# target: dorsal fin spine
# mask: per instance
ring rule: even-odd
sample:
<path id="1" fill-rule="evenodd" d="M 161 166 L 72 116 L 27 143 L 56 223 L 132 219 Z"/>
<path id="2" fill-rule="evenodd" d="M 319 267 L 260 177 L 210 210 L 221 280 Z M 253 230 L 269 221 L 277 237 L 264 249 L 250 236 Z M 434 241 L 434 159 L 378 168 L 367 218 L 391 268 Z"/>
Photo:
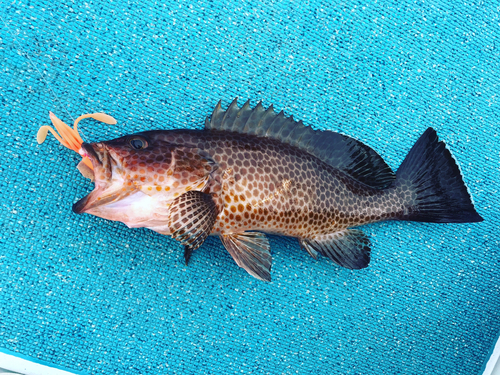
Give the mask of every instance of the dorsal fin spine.
<path id="1" fill-rule="evenodd" d="M 283 110 L 281 110 L 271 123 L 266 131 L 265 135 L 269 137 L 271 135 L 278 134 L 278 133 L 281 129 L 283 121 L 285 120 L 285 116 Z"/>
<path id="2" fill-rule="evenodd" d="M 265 136 L 267 130 L 269 126 L 276 116 L 276 114 L 272 105 L 265 111 L 261 120 L 258 124 L 257 126 L 254 134 L 261 136 Z"/>
<path id="3" fill-rule="evenodd" d="M 237 99 L 239 98 L 235 98 L 230 105 L 226 111 L 221 123 L 221 130 L 228 130 L 232 127 L 233 123 L 233 119 L 232 119 L 237 112 L 239 108 L 237 104 Z"/>
<path id="4" fill-rule="evenodd" d="M 266 120 L 269 116 L 273 116 L 274 117 L 276 115 L 274 111 L 274 110 L 272 103 L 264 113 L 262 117 L 257 125 L 257 127 L 261 127 Z"/>
<path id="5" fill-rule="evenodd" d="M 249 126 L 254 122 L 253 120 L 254 118 L 260 116 L 264 111 L 265 113 L 265 109 L 263 108 L 262 101 L 259 101 L 259 102 L 253 110 L 246 122 L 244 126 L 242 132 L 245 133 L 253 134 L 254 129 Z"/>
<path id="6" fill-rule="evenodd" d="M 224 113 L 221 108 L 221 105 L 222 101 L 220 100 L 214 109 L 210 120 L 210 128 L 213 129 L 217 129 L 218 127 L 220 116 Z"/>
<path id="7" fill-rule="evenodd" d="M 251 114 L 252 113 L 252 109 L 250 107 L 250 100 L 247 100 L 245 103 L 237 113 L 236 117 L 231 131 L 240 132 L 242 127 L 246 124 L 248 118 Z"/>
<path id="8" fill-rule="evenodd" d="M 307 136 L 311 137 L 314 133 L 314 129 L 304 126 L 302 121 L 301 120 L 298 122 L 298 126 L 293 129 L 289 137 L 290 137 L 291 143 L 292 145 L 298 147 L 302 144 L 304 148 L 307 148 L 307 146 L 310 141 L 310 139 L 309 138 L 309 142 L 303 142 L 304 137 Z"/>
<path id="9" fill-rule="evenodd" d="M 250 99 L 248 99 L 244 104 L 238 113 L 237 117 L 240 117 L 246 110 L 250 109 Z"/>
<path id="10" fill-rule="evenodd" d="M 291 139 L 290 137 L 292 132 L 294 128 L 293 125 L 295 121 L 293 120 L 293 116 L 288 117 L 290 118 L 285 119 L 285 120 L 277 136 L 281 139 L 283 139 L 283 142 L 290 144 L 291 143 Z"/>

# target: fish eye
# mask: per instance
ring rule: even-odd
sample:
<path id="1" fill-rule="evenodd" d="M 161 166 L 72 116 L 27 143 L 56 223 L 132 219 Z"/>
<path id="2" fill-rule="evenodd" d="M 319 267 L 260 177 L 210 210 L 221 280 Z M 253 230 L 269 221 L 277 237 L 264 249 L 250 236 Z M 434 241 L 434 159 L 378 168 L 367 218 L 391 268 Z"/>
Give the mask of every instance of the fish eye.
<path id="1" fill-rule="evenodd" d="M 148 147 L 148 143 L 147 142 L 144 138 L 136 136 L 129 139 L 129 143 L 131 147 L 137 150 L 144 149 Z"/>

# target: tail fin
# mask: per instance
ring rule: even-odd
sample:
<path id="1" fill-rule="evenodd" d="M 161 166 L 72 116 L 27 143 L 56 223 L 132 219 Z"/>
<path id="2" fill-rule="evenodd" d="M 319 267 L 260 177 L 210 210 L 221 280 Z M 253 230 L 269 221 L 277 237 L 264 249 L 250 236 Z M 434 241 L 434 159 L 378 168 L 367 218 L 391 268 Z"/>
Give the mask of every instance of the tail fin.
<path id="1" fill-rule="evenodd" d="M 396 174 L 396 184 L 403 194 L 409 192 L 412 196 L 412 202 L 404 214 L 396 219 L 402 220 L 426 222 L 447 223 L 480 222 L 484 220 L 476 211 L 457 165 L 450 152 L 445 146 L 444 142 L 439 141 L 435 130 L 429 127 L 411 149 Z"/>

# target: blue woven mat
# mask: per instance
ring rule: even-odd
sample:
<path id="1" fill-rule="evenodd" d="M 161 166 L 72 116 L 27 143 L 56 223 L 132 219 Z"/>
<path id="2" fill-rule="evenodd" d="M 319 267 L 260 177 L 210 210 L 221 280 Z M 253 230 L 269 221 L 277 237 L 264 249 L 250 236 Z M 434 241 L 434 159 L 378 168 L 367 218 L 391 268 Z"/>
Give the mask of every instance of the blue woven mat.
<path id="1" fill-rule="evenodd" d="M 499 9 L 487 2 L 346 1 L 334 6 L 318 2 L 162 2 L 116 1 L 57 2 L 37 1 L 12 1 L 1 10 L 0 39 L 0 348 L 85 373 L 106 374 L 172 373 L 367 374 L 477 374 L 500 328 L 499 217 L 500 144 L 499 63 Z M 457 159 L 480 214 L 486 219 L 483 223 L 446 225 L 392 222 L 365 227 L 373 243 L 371 267 L 356 272 L 340 268 L 325 258 L 314 261 L 292 240 L 272 236 L 273 283 L 258 282 L 237 266 L 215 237 L 194 254 L 189 267 L 184 266 L 181 246 L 171 239 L 146 230 L 132 230 L 119 223 L 71 213 L 71 205 L 93 188 L 75 169 L 79 156 L 59 145 L 52 137 L 40 147 L 34 138 L 40 125 L 49 124 L 49 110 L 70 124 L 82 113 L 103 111 L 117 118 L 118 125 L 105 125 L 88 119 L 80 125 L 86 141 L 108 139 L 135 131 L 162 128 L 199 128 L 220 98 L 226 105 L 236 96 L 275 105 L 312 126 L 344 132 L 374 147 L 395 170 L 418 137 L 428 126 L 433 126 Z"/>

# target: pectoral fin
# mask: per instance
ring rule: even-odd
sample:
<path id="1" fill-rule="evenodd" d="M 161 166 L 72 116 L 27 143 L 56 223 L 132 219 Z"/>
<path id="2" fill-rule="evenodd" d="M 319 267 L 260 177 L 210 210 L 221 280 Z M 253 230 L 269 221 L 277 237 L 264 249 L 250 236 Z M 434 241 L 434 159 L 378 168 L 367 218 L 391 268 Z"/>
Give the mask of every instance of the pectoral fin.
<path id="1" fill-rule="evenodd" d="M 191 252 L 202 244 L 211 231 L 218 215 L 218 211 L 215 203 L 210 195 L 197 191 L 188 191 L 178 197 L 171 203 L 168 222 L 172 237 L 177 240 L 190 249 L 189 255 L 186 260 L 186 264 Z"/>
<path id="2" fill-rule="evenodd" d="M 187 266 L 191 257 L 192 253 L 195 250 L 189 246 L 184 246 L 184 253 L 185 265 Z"/>
<path id="3" fill-rule="evenodd" d="M 353 229 L 348 229 L 341 231 L 325 235 L 317 236 L 311 239 L 301 239 L 301 245 L 313 256 L 318 252 L 332 260 L 340 266 L 350 269 L 361 269 L 367 267 L 370 261 L 370 242 L 368 238 L 362 231 Z"/>
<path id="4" fill-rule="evenodd" d="M 267 238 L 264 234 L 256 232 L 243 232 L 245 233 L 228 234 L 224 234 L 220 236 L 222 242 L 237 264 L 241 267 L 245 269 L 248 273 L 257 278 L 264 281 L 271 281 L 270 270 L 271 270 L 272 258 L 270 252 L 270 246 Z"/>

